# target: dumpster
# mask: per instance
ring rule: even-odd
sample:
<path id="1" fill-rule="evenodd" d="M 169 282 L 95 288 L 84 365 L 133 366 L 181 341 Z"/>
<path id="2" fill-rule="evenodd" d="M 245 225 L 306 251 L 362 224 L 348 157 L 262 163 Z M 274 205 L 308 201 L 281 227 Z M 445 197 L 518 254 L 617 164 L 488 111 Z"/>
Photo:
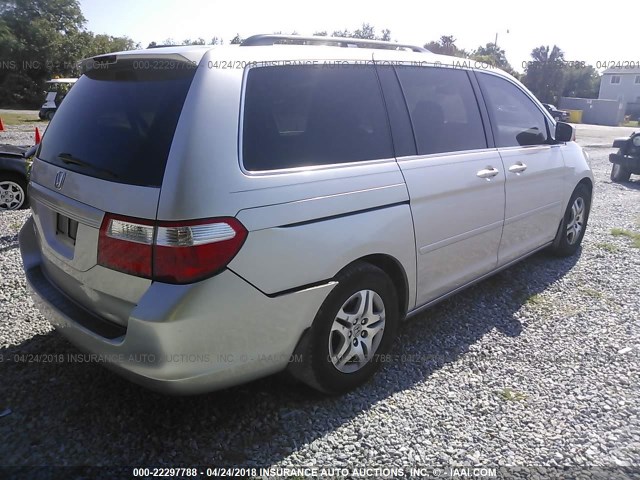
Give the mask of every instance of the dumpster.
<path id="1" fill-rule="evenodd" d="M 582 123 L 582 120 L 583 110 L 567 110 L 565 111 L 569 112 L 569 117 L 568 121 L 571 123 Z"/>

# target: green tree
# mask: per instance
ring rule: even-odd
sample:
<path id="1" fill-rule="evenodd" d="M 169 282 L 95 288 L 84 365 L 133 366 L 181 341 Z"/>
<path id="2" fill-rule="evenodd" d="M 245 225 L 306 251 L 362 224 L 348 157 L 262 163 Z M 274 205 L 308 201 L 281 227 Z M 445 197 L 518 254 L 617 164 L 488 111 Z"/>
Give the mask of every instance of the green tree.
<path id="1" fill-rule="evenodd" d="M 5 0 L 0 5 L 0 52 L 3 58 L 9 59 L 11 68 L 0 68 L 0 106 L 35 107 L 41 105 L 44 82 L 51 78 L 77 75 L 77 63 L 80 59 L 100 54 L 137 47 L 131 39 L 114 37 L 106 35 L 95 35 L 84 28 L 86 20 L 82 14 L 78 0 Z"/>
<path id="2" fill-rule="evenodd" d="M 206 44 L 205 40 L 201 37 L 200 37 L 195 40 L 187 39 L 183 40 L 182 45 L 204 45 Z"/>
<path id="3" fill-rule="evenodd" d="M 345 29 L 345 30 L 334 30 L 331 36 L 336 37 L 348 38 L 353 37 L 353 35 L 349 30 Z"/>
<path id="4" fill-rule="evenodd" d="M 484 47 L 480 46 L 471 53 L 470 57 L 475 60 L 489 64 L 499 68 L 516 77 L 518 76 L 517 74 L 508 61 L 504 50 L 500 48 L 494 43 L 489 42 Z"/>
<path id="5" fill-rule="evenodd" d="M 81 54 L 81 48 L 75 41 L 82 30 L 85 20 L 76 0 L 15 0 L 10 2 L 3 2 L 0 6 L 0 18 L 3 56 L 15 63 L 16 68 L 10 70 L 0 69 L 0 104 L 11 106 L 29 105 L 34 106 L 42 100 L 42 84 L 48 77 L 73 71 L 74 65 L 72 61 L 78 58 L 69 57 Z"/>
<path id="6" fill-rule="evenodd" d="M 542 46 L 534 48 L 531 53 L 532 61 L 528 62 L 525 69 L 525 74 L 523 78 L 523 82 L 540 101 L 548 103 L 556 103 L 564 91 L 566 78 L 566 69 L 567 65 L 564 59 L 564 52 L 558 47 L 555 44 L 552 48 L 548 46 Z"/>
<path id="7" fill-rule="evenodd" d="M 564 87 L 561 95 L 566 97 L 589 98 L 598 98 L 599 92 L 601 77 L 597 70 L 592 65 L 585 65 L 584 67 L 576 68 L 569 65 L 565 68 L 564 77 Z"/>
<path id="8" fill-rule="evenodd" d="M 375 28 L 367 23 L 363 23 L 361 28 L 355 30 L 352 36 L 355 38 L 364 39 L 368 39 L 373 40 L 377 39 L 375 32 Z"/>
<path id="9" fill-rule="evenodd" d="M 79 35 L 85 38 L 87 43 L 82 52 L 82 56 L 83 58 L 96 56 L 97 55 L 129 50 L 137 48 L 141 48 L 141 46 L 128 37 L 115 37 L 104 34 L 95 35 L 90 32 L 84 32 Z"/>
<path id="10" fill-rule="evenodd" d="M 367 23 L 363 23 L 359 28 L 352 32 L 348 29 L 342 30 L 334 30 L 331 36 L 335 37 L 350 38 L 365 39 L 376 40 L 391 41 L 391 31 L 388 29 L 382 29 L 382 35 L 376 35 L 375 28 L 371 25 Z M 313 33 L 317 36 L 326 36 L 326 31 Z"/>
<path id="11" fill-rule="evenodd" d="M 450 35 L 448 36 L 442 35 L 439 40 L 426 43 L 423 47 L 434 53 L 445 55 L 461 57 L 467 57 L 470 55 L 466 50 L 458 48 L 456 45 L 456 39 Z"/>

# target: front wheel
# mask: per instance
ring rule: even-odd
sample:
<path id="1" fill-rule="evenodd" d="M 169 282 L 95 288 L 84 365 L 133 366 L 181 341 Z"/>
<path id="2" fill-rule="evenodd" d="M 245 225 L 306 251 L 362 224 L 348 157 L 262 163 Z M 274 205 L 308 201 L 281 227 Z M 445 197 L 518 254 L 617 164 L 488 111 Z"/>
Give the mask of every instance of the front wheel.
<path id="1" fill-rule="evenodd" d="M 27 183 L 25 179 L 13 174 L 0 172 L 0 211 L 7 210 L 15 210 L 28 207 L 27 193 Z"/>
<path id="2" fill-rule="evenodd" d="M 617 183 L 622 182 L 626 182 L 630 180 L 631 171 L 624 167 L 619 164 L 613 163 L 610 177 L 612 181 Z"/>
<path id="3" fill-rule="evenodd" d="M 576 187 L 571 197 L 551 249 L 554 254 L 564 257 L 573 255 L 578 249 L 583 239 L 586 229 L 590 210 L 592 193 L 590 189 L 582 183 Z"/>
<path id="4" fill-rule="evenodd" d="M 322 304 L 310 329 L 307 333 L 306 344 L 302 351 L 302 363 L 298 369 L 291 372 L 295 377 L 312 387 L 322 392 L 332 394 L 344 393 L 357 387 L 369 380 L 379 368 L 391 348 L 395 336 L 399 315 L 399 306 L 397 294 L 392 281 L 381 269 L 366 263 L 358 263 L 347 268 L 338 276 L 338 284 Z"/>

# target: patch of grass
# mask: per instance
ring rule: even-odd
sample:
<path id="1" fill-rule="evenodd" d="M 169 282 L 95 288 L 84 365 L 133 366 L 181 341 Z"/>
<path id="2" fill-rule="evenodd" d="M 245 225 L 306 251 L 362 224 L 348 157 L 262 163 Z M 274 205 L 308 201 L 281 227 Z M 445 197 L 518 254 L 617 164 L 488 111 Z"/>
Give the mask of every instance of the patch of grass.
<path id="1" fill-rule="evenodd" d="M 41 122 L 45 123 L 45 121 L 39 119 L 37 113 L 0 113 L 0 117 L 5 125 L 21 125 L 37 123 Z"/>
<path id="2" fill-rule="evenodd" d="M 543 297 L 539 294 L 533 294 L 526 299 L 525 304 L 528 305 L 532 306 L 541 305 L 545 303 L 545 301 Z"/>
<path id="3" fill-rule="evenodd" d="M 620 248 L 613 244 L 608 242 L 601 242 L 594 245 L 598 248 L 606 251 L 610 253 L 614 253 L 620 251 Z"/>
<path id="4" fill-rule="evenodd" d="M 624 127 L 636 127 L 640 126 L 640 121 L 626 121 L 628 122 L 623 122 L 622 125 Z"/>
<path id="5" fill-rule="evenodd" d="M 635 248 L 640 248 L 640 233 L 624 229 L 618 228 L 612 228 L 611 231 L 611 235 L 616 236 L 624 236 L 632 240 L 633 242 L 632 246 Z"/>
<path id="6" fill-rule="evenodd" d="M 502 399 L 506 401 L 522 401 L 527 399 L 527 395 L 524 393 L 513 389 L 508 387 L 496 392 L 496 394 Z"/>
<path id="7" fill-rule="evenodd" d="M 585 287 L 580 289 L 583 293 L 591 297 L 599 299 L 603 299 L 605 296 L 603 293 L 597 290 L 591 288 Z"/>

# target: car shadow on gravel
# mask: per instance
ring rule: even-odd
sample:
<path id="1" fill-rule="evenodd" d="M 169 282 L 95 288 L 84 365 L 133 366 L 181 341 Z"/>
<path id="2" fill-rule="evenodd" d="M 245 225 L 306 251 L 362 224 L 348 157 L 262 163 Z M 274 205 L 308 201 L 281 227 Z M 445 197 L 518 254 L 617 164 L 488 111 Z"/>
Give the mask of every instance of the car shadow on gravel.
<path id="1" fill-rule="evenodd" d="M 626 188 L 634 190 L 640 190 L 640 179 L 637 180 L 633 178 L 628 181 L 622 183 L 618 183 L 618 186 L 619 185 Z"/>
<path id="2" fill-rule="evenodd" d="M 495 330 L 508 337 L 517 337 L 524 330 L 516 314 L 528 300 L 564 276 L 580 258 L 558 259 L 539 253 L 409 320 L 402 325 L 389 362 L 370 383 L 343 397 L 323 397 L 281 375 L 274 376 L 220 392 L 192 397 L 169 397 L 152 392 L 130 383 L 97 364 L 54 360 L 56 355 L 66 358 L 79 352 L 56 332 L 36 336 L 17 346 L 0 349 L 0 412 L 7 406 L 13 413 L 0 419 L 0 437 L 8 439 L 3 448 L 3 463 L 10 465 L 244 465 L 265 466 L 279 461 L 306 445 L 337 429 L 392 395 L 429 381 L 429 377 L 445 365 L 459 359 L 486 334 Z"/>

